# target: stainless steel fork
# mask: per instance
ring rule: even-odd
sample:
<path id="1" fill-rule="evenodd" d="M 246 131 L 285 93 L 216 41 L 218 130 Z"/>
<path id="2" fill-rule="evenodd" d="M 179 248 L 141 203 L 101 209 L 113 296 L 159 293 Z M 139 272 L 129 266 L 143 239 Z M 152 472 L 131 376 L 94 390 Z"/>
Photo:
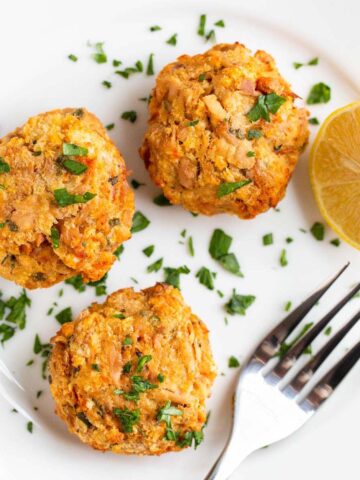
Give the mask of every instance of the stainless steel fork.
<path id="1" fill-rule="evenodd" d="M 220 456 L 204 480 L 227 480 L 243 460 L 254 451 L 289 436 L 306 422 L 332 393 L 360 357 L 360 341 L 307 392 L 308 383 L 323 362 L 360 318 L 360 311 L 347 322 L 294 376 L 289 372 L 320 332 L 328 325 L 331 320 L 360 289 L 360 282 L 317 323 L 295 342 L 288 344 L 284 343 L 312 308 L 350 264 L 347 264 L 325 285 L 314 293 L 291 313 L 263 339 L 240 374 L 234 396 L 232 426 L 228 440 Z"/>

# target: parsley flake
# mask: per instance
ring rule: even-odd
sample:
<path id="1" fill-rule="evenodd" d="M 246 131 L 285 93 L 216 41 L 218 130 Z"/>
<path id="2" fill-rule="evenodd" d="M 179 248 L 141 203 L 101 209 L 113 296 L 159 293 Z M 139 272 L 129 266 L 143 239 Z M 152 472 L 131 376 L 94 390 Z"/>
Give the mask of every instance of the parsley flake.
<path id="1" fill-rule="evenodd" d="M 310 230 L 315 239 L 319 241 L 323 241 L 324 240 L 325 232 L 325 228 L 323 224 L 319 222 L 315 222 L 311 228 Z"/>
<path id="2" fill-rule="evenodd" d="M 230 182 L 222 183 L 218 188 L 217 193 L 217 197 L 220 198 L 222 197 L 230 194 L 251 183 L 253 181 L 250 179 L 246 179 L 248 180 L 244 180 L 237 182 Z"/>
<path id="3" fill-rule="evenodd" d="M 306 101 L 310 105 L 314 104 L 327 103 L 330 101 L 331 97 L 331 88 L 323 82 L 319 82 L 312 87 Z"/>
<path id="4" fill-rule="evenodd" d="M 199 271 L 197 273 L 195 277 L 199 279 L 199 283 L 203 285 L 210 290 L 214 290 L 214 283 L 213 281 L 215 277 L 215 274 L 205 267 L 201 267 Z"/>
<path id="5" fill-rule="evenodd" d="M 64 207 L 75 204 L 79 204 L 86 203 L 92 199 L 97 195 L 90 192 L 86 192 L 83 194 L 72 194 L 68 192 L 66 188 L 57 189 L 53 192 L 56 202 L 59 207 Z"/>
<path id="6" fill-rule="evenodd" d="M 241 295 L 236 293 L 234 288 L 232 296 L 225 306 L 227 312 L 232 315 L 237 314 L 242 315 L 246 315 L 246 311 L 255 301 L 256 297 L 252 295 Z"/>
<path id="7" fill-rule="evenodd" d="M 132 233 L 136 233 L 141 231 L 148 227 L 149 223 L 150 225 L 150 220 L 147 219 L 140 211 L 136 211 L 133 217 L 131 231 Z"/>
<path id="8" fill-rule="evenodd" d="M 174 46 L 177 44 L 177 33 L 173 34 L 166 42 L 168 44 Z"/>
<path id="9" fill-rule="evenodd" d="M 121 118 L 125 120 L 129 121 L 134 124 L 137 119 L 137 112 L 133 110 L 129 111 L 126 111 L 122 113 Z"/>
<path id="10" fill-rule="evenodd" d="M 269 113 L 275 114 L 281 106 L 286 100 L 286 98 L 279 96 L 275 93 L 272 93 L 264 95 L 260 95 L 257 99 L 255 104 L 250 110 L 247 114 L 248 119 L 252 122 L 256 122 L 261 118 L 268 122 L 270 121 L 270 117 Z"/>

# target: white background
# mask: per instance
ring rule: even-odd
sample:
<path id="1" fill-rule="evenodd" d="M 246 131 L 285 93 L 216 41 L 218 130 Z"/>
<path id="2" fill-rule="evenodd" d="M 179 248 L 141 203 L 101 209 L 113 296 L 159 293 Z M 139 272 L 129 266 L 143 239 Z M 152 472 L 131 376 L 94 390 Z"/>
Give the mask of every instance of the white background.
<path id="1" fill-rule="evenodd" d="M 336 236 L 328 228 L 324 242 L 318 242 L 308 233 L 299 232 L 299 228 L 309 229 L 314 222 L 321 219 L 312 197 L 307 170 L 307 153 L 302 157 L 279 212 L 271 211 L 251 221 L 241 221 L 233 217 L 195 218 L 178 207 L 159 208 L 151 203 L 156 191 L 151 184 L 137 152 L 145 129 L 146 108 L 138 99 L 149 94 L 155 78 L 139 75 L 127 80 L 112 75 L 112 64 L 98 65 L 91 60 L 87 41 L 104 41 L 109 59 L 120 58 L 127 67 L 139 59 L 146 63 L 149 53 L 154 52 L 156 71 L 182 53 L 194 53 L 210 48 L 196 34 L 199 13 L 207 13 L 209 25 L 222 18 L 227 28 L 217 30 L 218 41 L 239 41 L 254 49 L 265 49 L 275 57 L 282 73 L 292 84 L 295 92 L 305 98 L 312 83 L 323 81 L 332 86 L 332 101 L 324 106 L 313 106 L 311 114 L 322 120 L 334 109 L 359 98 L 360 75 L 358 21 L 360 13 L 359 3 L 354 1 L 264 1 L 248 2 L 162 1 L 33 1 L 1 2 L 0 136 L 20 125 L 31 115 L 54 108 L 84 105 L 105 123 L 117 123 L 111 135 L 121 150 L 135 178 L 148 184 L 135 192 L 137 207 L 149 217 L 151 225 L 126 244 L 124 254 L 109 274 L 108 291 L 132 285 L 131 277 L 136 277 L 141 289 L 162 279 L 162 273 L 147 275 L 145 266 L 162 256 L 167 267 L 187 263 L 192 275 L 182 277 L 182 292 L 193 309 L 209 326 L 215 359 L 223 375 L 217 378 L 209 406 L 212 412 L 204 444 L 195 452 L 191 450 L 158 458 L 123 457 L 95 452 L 78 442 L 52 413 L 53 407 L 47 385 L 40 377 L 40 359 L 31 367 L 24 366 L 31 357 L 35 332 L 45 343 L 58 328 L 56 321 L 45 314 L 57 296 L 60 286 L 30 293 L 33 302 L 26 329 L 6 344 L 0 355 L 25 387 L 28 401 L 39 406 L 43 428 L 35 428 L 32 435 L 26 431 L 26 420 L 10 412 L 11 407 L 0 399 L 0 480 L 77 478 L 91 480 L 101 477 L 129 480 L 169 478 L 173 480 L 201 480 L 221 450 L 228 432 L 231 394 L 237 372 L 226 368 L 229 355 L 237 355 L 243 360 L 266 332 L 282 318 L 284 304 L 290 299 L 295 304 L 349 259 L 352 266 L 309 318 L 315 320 L 359 279 L 360 254 L 344 244 L 335 249 L 328 241 Z M 323 478 L 337 480 L 341 476 L 350 480 L 358 478 L 360 369 L 358 365 L 336 394 L 308 425 L 289 439 L 258 452 L 245 461 L 233 478 L 252 480 L 293 480 Z M 209 239 L 215 227 L 222 228 L 234 237 L 232 249 L 239 259 L 245 278 L 239 279 L 221 270 L 207 253 Z M 245 317 L 231 317 L 225 326 L 223 305 L 233 288 L 244 294 L 254 294 L 258 298 Z M 67 286 L 55 312 L 71 304 L 75 315 L 95 299 L 93 290 L 80 294 Z M 219 271 L 215 285 L 227 295 L 224 300 L 197 283 L 194 273 L 203 265 Z M 178 241 L 184 227 L 193 236 L 196 254 L 194 260 Z M 292 61 L 307 61 L 315 56 L 320 58 L 319 66 L 293 70 Z M 354 300 L 334 324 L 340 324 L 359 308 L 360 300 Z M 123 110 L 138 111 L 138 121 L 133 125 L 119 119 Z M 0 284 L 5 297 L 20 290 L 3 279 Z M 288 251 L 289 266 L 281 269 L 278 258 L 283 247 Z M 337 349 L 340 354 L 359 337 L 359 329 Z M 273 231 L 275 243 L 268 247 L 262 247 L 262 235 Z M 157 248 L 149 260 L 140 251 L 152 242 Z M 172 48 L 164 42 L 174 33 L 178 33 L 178 45 Z M 148 27 L 155 24 L 163 26 L 162 32 L 150 33 Z M 101 85 L 102 80 L 110 80 L 114 87 L 107 91 Z M 73 64 L 66 57 L 71 53 L 78 55 L 79 61 Z M 46 392 L 37 402 L 34 397 L 39 388 Z M 296 240 L 287 247 L 284 240 L 288 235 Z"/>

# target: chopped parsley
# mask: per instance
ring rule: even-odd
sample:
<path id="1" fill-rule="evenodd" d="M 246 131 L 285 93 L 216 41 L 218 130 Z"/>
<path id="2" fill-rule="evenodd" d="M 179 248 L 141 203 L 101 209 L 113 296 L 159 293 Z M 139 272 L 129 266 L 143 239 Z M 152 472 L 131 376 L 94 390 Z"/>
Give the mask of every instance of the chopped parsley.
<path id="1" fill-rule="evenodd" d="M 246 315 L 246 311 L 255 301 L 256 297 L 252 295 L 241 295 L 236 293 L 234 288 L 231 299 L 225 304 L 225 308 L 228 313 L 232 315 L 238 314 L 241 315 Z"/>
<path id="2" fill-rule="evenodd" d="M 294 241 L 292 237 L 287 237 L 286 239 L 286 243 L 288 243 L 288 244 L 293 242 Z"/>
<path id="3" fill-rule="evenodd" d="M 123 78 L 128 79 L 130 75 L 143 72 L 143 66 L 142 62 L 138 61 L 137 60 L 134 67 L 126 67 L 125 69 L 121 70 L 116 70 L 115 73 L 116 74 L 123 77 Z"/>
<path id="4" fill-rule="evenodd" d="M 313 66 L 318 65 L 319 60 L 318 57 L 314 57 L 316 58 L 313 58 L 309 61 L 305 63 L 295 62 L 293 62 L 293 65 L 295 69 L 298 69 L 304 66 Z"/>
<path id="5" fill-rule="evenodd" d="M 29 433 L 33 433 L 33 423 L 34 422 L 30 421 L 28 422 L 27 423 L 27 430 Z"/>
<path id="6" fill-rule="evenodd" d="M 240 269 L 240 266 L 236 257 L 233 253 L 229 253 L 229 249 L 231 245 L 232 241 L 232 237 L 228 236 L 223 230 L 219 229 L 215 229 L 211 238 L 209 248 L 209 252 L 212 258 L 218 261 L 222 265 L 224 269 L 238 276 L 242 277 L 243 275 Z"/>
<path id="7" fill-rule="evenodd" d="M 290 310 L 292 306 L 292 303 L 293 302 L 289 301 L 285 304 L 284 309 L 286 312 L 290 311 Z"/>
<path id="8" fill-rule="evenodd" d="M 84 292 L 86 288 L 85 283 L 84 285 L 83 280 L 81 274 L 79 274 L 77 275 L 65 280 L 65 283 L 70 285 L 74 287 L 73 288 L 79 292 Z"/>
<path id="9" fill-rule="evenodd" d="M 165 376 L 163 374 L 159 373 L 157 376 L 157 380 L 161 383 L 163 383 L 165 379 Z"/>
<path id="10" fill-rule="evenodd" d="M 133 341 L 130 336 L 127 335 L 123 341 L 122 344 L 124 346 L 129 346 L 133 344 Z"/>
<path id="11" fill-rule="evenodd" d="M 118 408 L 113 408 L 113 412 L 118 418 L 122 427 L 124 433 L 132 433 L 134 425 L 138 423 L 140 419 L 140 409 L 130 410 L 127 408 L 122 409 Z"/>
<path id="12" fill-rule="evenodd" d="M 196 450 L 198 446 L 203 442 L 204 436 L 203 429 L 201 431 L 187 431 L 181 439 L 177 438 L 176 442 L 181 448 L 186 447 L 186 446 L 191 447 L 194 442 L 194 449 Z M 203 427 L 204 429 L 205 423 Z"/>
<path id="13" fill-rule="evenodd" d="M 206 79 L 206 75 L 205 73 L 201 73 L 198 78 L 199 81 L 202 82 Z"/>
<path id="14" fill-rule="evenodd" d="M 253 181 L 249 179 L 246 180 L 244 180 L 237 182 L 230 182 L 222 183 L 218 188 L 217 193 L 217 197 L 220 198 L 224 196 L 228 195 L 249 184 Z"/>
<path id="15" fill-rule="evenodd" d="M 223 28 L 225 27 L 225 23 L 224 20 L 221 19 L 214 23 L 215 26 Z"/>
<path id="16" fill-rule="evenodd" d="M 88 149 L 74 144 L 68 143 L 63 143 L 62 147 L 62 151 L 63 155 L 68 156 L 84 156 L 88 154 Z"/>
<path id="17" fill-rule="evenodd" d="M 315 239 L 319 241 L 323 241 L 324 240 L 325 232 L 325 228 L 323 224 L 319 222 L 315 222 L 311 228 L 310 230 Z"/>
<path id="18" fill-rule="evenodd" d="M 75 175 L 79 175 L 83 173 L 88 169 L 87 165 L 77 161 L 70 158 L 62 157 L 58 158 L 58 163 L 66 170 L 70 173 L 74 174 Z"/>
<path id="19" fill-rule="evenodd" d="M 56 320 L 62 325 L 62 324 L 67 323 L 72 321 L 72 311 L 71 307 L 67 307 L 55 315 Z"/>
<path id="20" fill-rule="evenodd" d="M 163 407 L 159 409 L 157 416 L 157 420 L 160 422 L 164 422 L 166 426 L 166 430 L 165 437 L 167 440 L 171 440 L 176 441 L 177 439 L 177 435 L 174 431 L 172 427 L 171 420 L 171 416 L 179 416 L 183 415 L 183 411 L 182 411 L 175 407 L 171 405 L 171 401 L 167 401 Z"/>
<path id="21" fill-rule="evenodd" d="M 102 83 L 102 84 L 105 88 L 110 89 L 112 87 L 112 83 L 110 81 L 104 80 Z"/>
<path id="22" fill-rule="evenodd" d="M 205 36 L 206 41 L 208 41 L 215 42 L 216 40 L 216 34 L 214 29 L 211 29 Z"/>
<path id="23" fill-rule="evenodd" d="M 113 59 L 112 64 L 114 67 L 117 67 L 121 65 L 122 63 L 123 62 L 117 59 Z"/>
<path id="24" fill-rule="evenodd" d="M 199 271 L 197 273 L 195 277 L 199 279 L 199 283 L 203 285 L 210 290 L 214 290 L 214 283 L 213 281 L 216 275 L 215 273 L 210 271 L 209 269 L 205 267 L 201 267 Z"/>
<path id="25" fill-rule="evenodd" d="M 173 34 L 166 42 L 168 44 L 174 46 L 177 44 L 177 33 Z"/>
<path id="26" fill-rule="evenodd" d="M 328 336 L 330 336 L 332 332 L 332 328 L 333 327 L 329 326 L 324 330 L 324 334 Z"/>
<path id="27" fill-rule="evenodd" d="M 294 340 L 289 343 L 285 343 L 285 342 L 281 344 L 278 351 L 275 356 L 277 356 L 281 358 L 283 358 L 290 349 L 294 345 L 302 338 L 313 325 L 312 321 L 311 323 L 304 324 L 304 326 L 297 336 L 294 339 Z"/>
<path id="28" fill-rule="evenodd" d="M 246 155 L 248 157 L 254 157 L 255 156 L 255 152 L 253 151 L 248 151 Z"/>
<path id="29" fill-rule="evenodd" d="M 261 118 L 268 122 L 270 121 L 270 117 L 269 113 L 275 114 L 281 106 L 286 100 L 284 97 L 279 96 L 275 93 L 268 94 L 259 96 L 254 106 L 250 110 L 247 115 L 248 119 L 252 122 L 256 122 Z"/>
<path id="30" fill-rule="evenodd" d="M 79 204 L 86 203 L 92 199 L 97 195 L 90 192 L 86 192 L 83 194 L 72 194 L 68 192 L 66 188 L 57 189 L 53 192 L 56 201 L 59 207 L 63 207 L 75 204 Z"/>
<path id="31" fill-rule="evenodd" d="M 135 179 L 132 179 L 131 182 L 131 184 L 134 189 L 138 189 L 140 186 L 144 186 L 145 184 L 140 182 Z"/>
<path id="32" fill-rule="evenodd" d="M 0 174 L 2 174 L 10 172 L 10 165 L 6 162 L 4 161 L 3 157 L 0 157 Z"/>
<path id="33" fill-rule="evenodd" d="M 319 125 L 320 123 L 317 117 L 311 117 L 308 121 L 309 124 L 314 125 Z"/>
<path id="34" fill-rule="evenodd" d="M 159 206 L 171 206 L 171 204 L 169 200 L 162 194 L 162 193 L 158 195 L 153 199 L 153 203 Z"/>
<path id="35" fill-rule="evenodd" d="M 78 61 L 78 57 L 77 56 L 73 54 L 69 54 L 67 58 L 73 62 L 77 62 Z"/>
<path id="36" fill-rule="evenodd" d="M 154 251 L 155 247 L 154 245 L 151 245 L 147 247 L 142 250 L 143 253 L 148 257 L 150 257 Z"/>
<path id="37" fill-rule="evenodd" d="M 310 105 L 314 104 L 327 103 L 330 101 L 331 97 L 331 89 L 329 86 L 322 82 L 315 84 L 311 89 L 306 101 Z"/>
<path id="38" fill-rule="evenodd" d="M 339 239 L 337 238 L 336 238 L 332 240 L 331 239 L 330 244 L 331 244 L 336 247 L 339 247 L 341 243 Z"/>
<path id="39" fill-rule="evenodd" d="M 147 76 L 155 75 L 154 74 L 154 62 L 153 57 L 154 59 L 154 55 L 152 52 L 149 56 L 146 72 Z"/>
<path id="40" fill-rule="evenodd" d="M 92 365 L 91 363 L 91 369 L 95 371 L 100 372 L 100 368 L 98 364 L 97 363 L 93 363 Z"/>
<path id="41" fill-rule="evenodd" d="M 59 231 L 55 226 L 51 227 L 51 237 L 53 248 L 55 249 L 59 248 L 60 242 L 60 233 Z"/>
<path id="42" fill-rule="evenodd" d="M 197 125 L 199 122 L 199 120 L 198 119 L 191 121 L 187 122 L 187 126 L 189 127 L 193 127 Z"/>
<path id="43" fill-rule="evenodd" d="M 161 269 L 163 262 L 163 258 L 158 259 L 158 260 L 151 264 L 147 267 L 147 271 L 148 273 L 157 272 Z"/>
<path id="44" fill-rule="evenodd" d="M 123 369 L 123 373 L 127 374 L 130 373 L 132 366 L 131 362 L 130 361 L 125 363 Z"/>
<path id="45" fill-rule="evenodd" d="M 5 302 L 1 300 L 1 312 L 0 319 L 2 319 L 6 308 L 10 310 L 5 320 L 8 322 L 16 324 L 20 330 L 24 330 L 26 323 L 26 307 L 31 305 L 31 301 L 27 295 L 24 288 L 18 298 L 12 296 L 10 299 Z"/>
<path id="46" fill-rule="evenodd" d="M 263 241 L 263 245 L 266 246 L 273 244 L 273 234 L 271 233 L 267 233 L 269 234 L 264 235 L 262 239 Z"/>
<path id="47" fill-rule="evenodd" d="M 136 111 L 132 110 L 130 111 L 126 111 L 122 113 L 121 118 L 125 120 L 132 122 L 130 123 L 135 123 L 136 119 L 137 119 L 137 115 Z"/>
<path id="48" fill-rule="evenodd" d="M 200 15 L 199 24 L 197 32 L 199 36 L 205 36 L 206 20 L 206 15 L 204 14 Z"/>
<path id="49" fill-rule="evenodd" d="M 97 281 L 89 282 L 88 285 L 92 287 L 95 287 L 95 292 L 96 296 L 99 296 L 104 295 L 107 293 L 106 290 L 106 283 L 107 275 L 109 274 L 106 273 L 105 275 L 98 280 Z"/>
<path id="50" fill-rule="evenodd" d="M 190 272 L 189 268 L 185 265 L 177 268 L 167 267 L 164 268 L 165 277 L 164 282 L 177 288 L 180 290 L 180 274 L 189 274 Z"/>
<path id="51" fill-rule="evenodd" d="M 161 27 L 157 25 L 153 25 L 155 26 L 152 26 L 148 29 L 152 32 L 153 32 L 161 30 Z"/>
<path id="52" fill-rule="evenodd" d="M 105 53 L 103 48 L 104 42 L 98 42 L 93 45 L 89 45 L 92 46 L 95 50 L 95 51 L 91 56 L 96 63 L 101 64 L 106 63 L 107 61 L 107 56 Z"/>
<path id="53" fill-rule="evenodd" d="M 194 257 L 195 256 L 195 252 L 193 243 L 193 239 L 191 235 L 188 239 L 188 243 L 187 243 L 190 256 Z"/>
<path id="54" fill-rule="evenodd" d="M 234 356 L 231 356 L 228 361 L 228 367 L 231 368 L 236 368 L 240 367 L 240 363 L 238 359 Z"/>
<path id="55" fill-rule="evenodd" d="M 280 260 L 279 258 L 280 264 L 283 268 L 284 267 L 288 265 L 287 254 L 286 250 L 284 249 L 282 249 L 280 256 Z"/>
<path id="56" fill-rule="evenodd" d="M 116 314 L 111 315 L 115 318 L 121 319 L 125 319 L 126 317 L 123 313 L 120 313 Z"/>
<path id="57" fill-rule="evenodd" d="M 112 123 L 107 125 L 105 126 L 107 127 L 105 127 L 107 131 L 110 131 L 114 129 L 115 125 L 116 124 Z"/>
<path id="58" fill-rule="evenodd" d="M 141 231 L 148 227 L 150 223 L 150 222 L 140 211 L 136 211 L 133 217 L 131 231 L 132 233 L 136 233 Z"/>
<path id="59" fill-rule="evenodd" d="M 261 137 L 263 135 L 261 130 L 255 129 L 249 129 L 246 136 L 248 140 L 257 139 Z"/>
<path id="60" fill-rule="evenodd" d="M 42 374 L 42 378 L 46 380 L 46 376 L 48 360 L 51 350 L 52 347 L 51 344 L 47 343 L 44 344 L 42 343 L 38 334 L 37 333 L 34 340 L 33 351 L 34 353 L 41 356 L 43 359 L 41 368 Z"/>
<path id="61" fill-rule="evenodd" d="M 117 258 L 118 259 L 120 259 L 120 257 L 124 250 L 124 245 L 120 245 L 113 253 Z"/>
<path id="62" fill-rule="evenodd" d="M 150 355 L 144 355 L 139 358 L 136 369 L 136 372 L 139 373 L 143 370 L 144 366 L 152 359 L 152 356 Z"/>

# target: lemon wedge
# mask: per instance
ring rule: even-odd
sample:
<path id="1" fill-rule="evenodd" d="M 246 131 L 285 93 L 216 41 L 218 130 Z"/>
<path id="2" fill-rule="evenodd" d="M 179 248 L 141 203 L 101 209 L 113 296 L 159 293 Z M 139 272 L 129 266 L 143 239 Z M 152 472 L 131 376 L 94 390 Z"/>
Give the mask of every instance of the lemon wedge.
<path id="1" fill-rule="evenodd" d="M 322 125 L 316 137 L 310 153 L 310 178 L 316 201 L 321 213 L 326 221 L 339 237 L 354 247 L 360 250 L 360 101 L 348 105 L 333 112 Z"/>

